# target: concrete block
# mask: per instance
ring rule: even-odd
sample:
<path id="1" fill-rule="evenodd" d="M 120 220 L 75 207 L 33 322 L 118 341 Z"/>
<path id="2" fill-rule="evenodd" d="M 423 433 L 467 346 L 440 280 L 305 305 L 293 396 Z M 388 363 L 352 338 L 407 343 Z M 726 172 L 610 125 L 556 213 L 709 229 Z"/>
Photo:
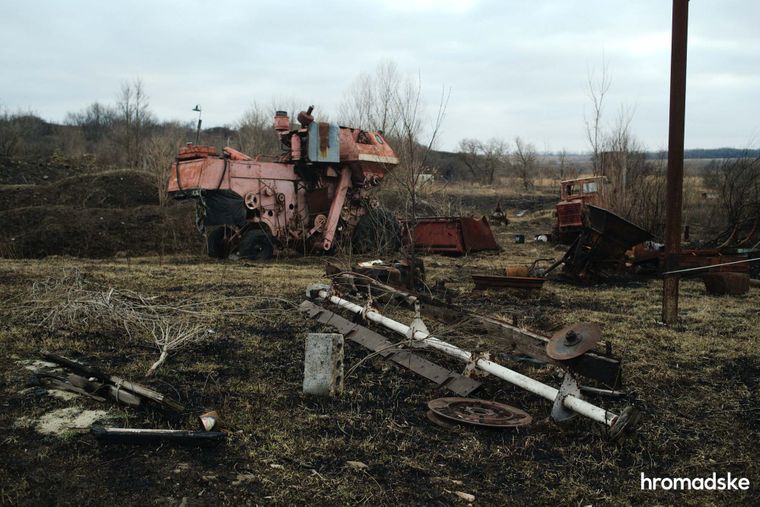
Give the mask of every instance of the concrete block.
<path id="1" fill-rule="evenodd" d="M 306 338 L 305 347 L 303 393 L 321 396 L 334 396 L 343 392 L 344 358 L 344 339 L 342 334 L 332 333 L 309 333 Z"/>

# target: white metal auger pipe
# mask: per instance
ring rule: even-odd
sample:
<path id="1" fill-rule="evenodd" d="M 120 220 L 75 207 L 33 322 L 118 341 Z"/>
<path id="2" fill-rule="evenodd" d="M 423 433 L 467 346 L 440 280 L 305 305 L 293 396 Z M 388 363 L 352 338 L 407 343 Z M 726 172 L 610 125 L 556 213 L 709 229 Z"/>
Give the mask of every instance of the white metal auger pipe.
<path id="1" fill-rule="evenodd" d="M 477 357 L 466 351 L 422 331 L 415 331 L 414 338 L 422 341 L 431 347 L 468 363 L 472 361 L 480 369 L 548 400 L 553 402 L 557 397 L 559 390 L 486 359 Z M 328 300 L 332 303 L 364 317 L 404 336 L 408 337 L 411 327 L 384 316 L 374 311 L 365 311 L 364 307 L 330 294 L 324 290 L 320 290 L 318 294 L 322 298 Z M 567 394 L 562 401 L 564 406 L 572 411 L 608 426 L 612 426 L 616 419 L 617 415 L 577 397 Z"/>

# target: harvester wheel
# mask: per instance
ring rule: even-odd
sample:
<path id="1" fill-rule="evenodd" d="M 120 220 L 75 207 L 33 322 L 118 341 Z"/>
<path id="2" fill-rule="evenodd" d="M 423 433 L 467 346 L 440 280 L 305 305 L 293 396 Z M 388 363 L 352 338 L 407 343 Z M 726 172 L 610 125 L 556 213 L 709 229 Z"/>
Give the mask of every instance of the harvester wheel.
<path id="1" fill-rule="evenodd" d="M 272 240 L 268 234 L 262 230 L 258 229 L 251 229 L 242 236 L 239 247 L 240 258 L 254 260 L 263 260 L 270 259 L 273 254 L 274 248 Z"/>
<path id="2" fill-rule="evenodd" d="M 383 254 L 396 252 L 401 246 L 401 228 L 393 213 L 383 208 L 369 208 L 367 214 L 360 218 L 353 232 L 352 245 L 355 253 L 372 253 Z"/>
<path id="3" fill-rule="evenodd" d="M 227 259 L 229 252 L 228 243 L 227 239 L 232 235 L 233 231 L 229 228 L 225 226 L 214 228 L 207 236 L 207 245 L 209 257 L 220 259 Z"/>

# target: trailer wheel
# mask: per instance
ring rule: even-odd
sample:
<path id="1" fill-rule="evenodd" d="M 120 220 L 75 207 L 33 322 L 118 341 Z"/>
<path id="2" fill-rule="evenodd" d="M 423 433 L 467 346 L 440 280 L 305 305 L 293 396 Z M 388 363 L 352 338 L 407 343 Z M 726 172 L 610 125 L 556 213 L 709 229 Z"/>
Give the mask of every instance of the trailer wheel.
<path id="1" fill-rule="evenodd" d="M 263 260 L 270 259 L 273 255 L 274 248 L 272 240 L 267 233 L 259 229 L 252 229 L 245 233 L 240 241 L 239 250 L 240 257 L 244 259 L 257 260 Z"/>
<path id="2" fill-rule="evenodd" d="M 401 246 L 401 228 L 393 213 L 383 208 L 370 208 L 368 213 L 360 218 L 354 230 L 352 238 L 352 245 L 355 253 L 367 253 L 374 252 L 378 254 L 383 254 L 396 252 Z"/>
<path id="3" fill-rule="evenodd" d="M 227 240 L 232 234 L 232 230 L 225 226 L 214 228 L 207 236 L 207 248 L 209 257 L 220 259 L 226 259 L 229 254 L 228 242 Z"/>

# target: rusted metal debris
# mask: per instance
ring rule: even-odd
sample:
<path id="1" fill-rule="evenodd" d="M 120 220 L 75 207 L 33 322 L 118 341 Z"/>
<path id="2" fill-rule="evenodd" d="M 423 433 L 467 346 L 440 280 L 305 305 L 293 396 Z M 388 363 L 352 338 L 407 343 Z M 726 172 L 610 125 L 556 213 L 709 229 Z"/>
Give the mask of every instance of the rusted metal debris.
<path id="1" fill-rule="evenodd" d="M 584 228 L 584 216 L 587 211 L 586 207 L 590 205 L 606 208 L 609 204 L 609 197 L 608 184 L 606 176 L 594 176 L 567 180 L 560 182 L 560 200 L 555 209 L 556 220 L 554 232 L 551 236 L 553 240 L 566 244 L 573 242 Z"/>
<path id="2" fill-rule="evenodd" d="M 224 424 L 219 415 L 217 411 L 212 410 L 204 413 L 199 416 L 199 419 L 204 430 L 208 431 L 224 429 Z"/>
<path id="3" fill-rule="evenodd" d="M 493 224 L 505 226 L 509 224 L 509 220 L 505 212 L 503 211 L 499 202 L 491 215 L 491 221 Z"/>
<path id="4" fill-rule="evenodd" d="M 367 328 L 352 322 L 333 312 L 309 301 L 305 301 L 300 304 L 299 309 L 313 319 L 333 327 L 347 339 L 359 344 L 411 371 L 460 396 L 467 396 L 480 387 L 481 383 L 474 379 L 458 374 L 429 361 L 410 351 L 393 346 L 393 343 L 381 335 Z"/>
<path id="5" fill-rule="evenodd" d="M 413 260 L 409 259 L 394 260 L 389 263 L 379 260 L 360 262 L 353 266 L 349 272 L 330 262 L 326 262 L 325 273 L 329 277 L 344 275 L 377 281 L 383 284 L 389 284 L 395 287 L 405 287 L 410 285 L 410 279 L 413 275 L 413 286 L 417 288 L 425 287 L 425 267 L 422 259 L 418 258 Z M 356 281 L 361 285 L 367 285 L 360 280 Z"/>
<path id="6" fill-rule="evenodd" d="M 475 274 L 471 276 L 477 290 L 496 290 L 511 289 L 540 290 L 546 280 L 542 277 L 499 276 L 497 275 L 483 275 Z"/>
<path id="7" fill-rule="evenodd" d="M 565 374 L 563 383 L 559 389 L 555 388 L 491 361 L 488 354 L 467 351 L 431 335 L 418 317 L 409 326 L 383 315 L 375 310 L 354 303 L 331 293 L 328 286 L 314 285 L 307 288 L 307 296 L 318 301 L 328 302 L 362 317 L 367 320 L 382 326 L 414 341 L 415 346 L 430 348 L 466 363 L 466 370 L 478 369 L 553 402 L 552 418 L 557 421 L 565 420 L 574 414 L 578 414 L 605 425 L 608 429 L 610 435 L 617 437 L 627 430 L 631 429 L 637 418 L 638 411 L 634 406 L 628 406 L 618 415 L 584 400 L 575 377 L 569 373 Z"/>
<path id="8" fill-rule="evenodd" d="M 407 221 L 402 224 L 404 229 L 404 237 L 412 239 L 411 229 L 415 230 L 413 241 L 415 251 L 456 255 L 463 255 L 467 253 L 488 250 L 498 251 L 500 248 L 496 241 L 486 218 L 462 217 L 427 217 L 418 218 L 412 228 L 412 222 Z"/>
<path id="9" fill-rule="evenodd" d="M 197 431 L 154 429 L 110 428 L 96 426 L 91 429 L 91 434 L 99 441 L 105 443 L 140 444 L 170 443 L 188 445 L 211 445 L 218 444 L 226 438 L 226 433 L 215 431 Z"/>
<path id="10" fill-rule="evenodd" d="M 546 346 L 550 338 L 519 327 L 502 319 L 476 313 L 465 308 L 423 293 L 402 291 L 367 278 L 347 278 L 341 276 L 333 278 L 335 286 L 343 292 L 366 298 L 368 289 L 372 291 L 373 297 L 383 295 L 391 298 L 412 309 L 418 305 L 421 313 L 449 323 L 465 320 L 481 328 L 482 332 L 491 336 L 499 341 L 501 350 L 512 355 L 524 355 L 543 363 L 553 364 L 572 372 L 597 381 L 611 388 L 618 388 L 622 386 L 622 370 L 620 360 L 611 356 L 609 350 L 604 354 L 589 351 L 569 361 L 558 361 L 551 358 L 546 354 Z"/>
<path id="11" fill-rule="evenodd" d="M 702 276 L 707 293 L 713 295 L 738 295 L 745 294 L 749 291 L 750 283 L 750 275 L 747 273 L 719 272 L 717 273 L 708 273 Z"/>
<path id="12" fill-rule="evenodd" d="M 162 394 L 149 388 L 114 375 L 107 374 L 98 369 L 52 353 L 47 351 L 42 351 L 41 356 L 47 360 L 72 371 L 81 376 L 86 377 L 86 382 L 76 386 L 77 381 L 71 382 L 73 386 L 96 395 L 102 395 L 99 386 L 93 393 L 87 390 L 100 384 L 110 396 L 115 396 L 117 400 L 135 406 L 140 404 L 134 398 L 141 398 L 149 400 L 166 409 L 176 412 L 181 412 L 185 409 L 181 404 Z M 122 394 L 126 391 L 127 395 Z"/>
<path id="13" fill-rule="evenodd" d="M 682 249 L 678 255 L 678 271 L 687 269 L 705 267 L 717 265 L 707 271 L 711 272 L 726 272 L 749 273 L 749 264 L 739 262 L 748 259 L 748 254 L 725 254 L 716 248 L 700 248 L 698 249 Z M 657 273 L 665 270 L 665 252 L 660 250 L 651 250 L 637 246 L 634 250 L 633 265 L 638 272 L 645 273 Z M 726 265 L 728 263 L 736 263 Z"/>
<path id="14" fill-rule="evenodd" d="M 547 355 L 553 359 L 560 361 L 564 361 L 576 358 L 593 349 L 596 344 L 601 340 L 601 329 L 598 324 L 591 322 L 583 322 L 564 327 L 554 334 L 547 344 L 546 349 Z"/>
<path id="15" fill-rule="evenodd" d="M 625 264 L 625 252 L 634 246 L 651 239 L 651 234 L 645 230 L 606 209 L 592 205 L 586 205 L 585 226 L 561 260 L 557 264 L 564 262 L 563 273 L 572 277 L 584 280 L 604 277 L 608 275 L 621 272 Z M 547 270 L 547 273 L 556 267 L 556 264 Z"/>
<path id="16" fill-rule="evenodd" d="M 438 418 L 442 418 L 447 422 L 454 422 L 471 425 L 495 428 L 512 428 L 526 426 L 532 424 L 532 417 L 524 411 L 512 406 L 492 401 L 469 398 L 455 398 L 450 397 L 431 400 L 428 404 L 430 411 Z"/>

